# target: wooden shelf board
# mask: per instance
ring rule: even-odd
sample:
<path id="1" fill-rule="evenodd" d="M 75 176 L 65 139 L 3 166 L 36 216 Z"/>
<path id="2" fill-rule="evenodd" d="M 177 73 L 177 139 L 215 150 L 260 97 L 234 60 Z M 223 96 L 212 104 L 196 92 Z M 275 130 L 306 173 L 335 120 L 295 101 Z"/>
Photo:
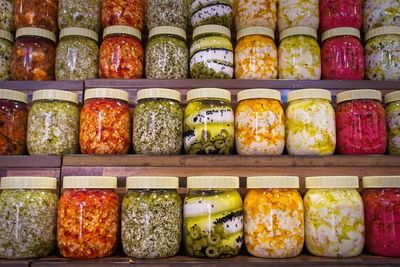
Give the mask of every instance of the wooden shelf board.
<path id="1" fill-rule="evenodd" d="M 44 156 L 34 155 L 36 156 L 30 155 L 18 155 L 14 156 L 0 156 L 0 168 L 61 168 L 61 158 L 58 156 Z"/>
<path id="2" fill-rule="evenodd" d="M 31 260 L 0 260 L 0 266 L 3 267 L 29 267 L 31 263 Z"/>

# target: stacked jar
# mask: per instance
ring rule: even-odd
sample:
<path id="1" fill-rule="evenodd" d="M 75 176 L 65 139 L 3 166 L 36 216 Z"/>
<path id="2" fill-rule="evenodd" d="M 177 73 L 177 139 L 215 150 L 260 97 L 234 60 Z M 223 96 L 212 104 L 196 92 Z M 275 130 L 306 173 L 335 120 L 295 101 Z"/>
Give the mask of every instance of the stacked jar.
<path id="1" fill-rule="evenodd" d="M 400 155 L 400 91 L 396 91 L 385 95 L 385 102 L 386 106 L 385 108 L 387 120 L 388 128 L 388 148 L 389 154 L 394 155 Z"/>
<path id="2" fill-rule="evenodd" d="M 368 32 L 369 30 L 383 26 L 395 26 L 400 27 L 400 2 L 391 0 L 365 0 L 363 6 L 363 20 L 364 32 Z"/>
<path id="3" fill-rule="evenodd" d="M 190 9 L 191 21 L 191 25 L 193 29 L 203 25 L 220 25 L 229 28 L 231 27 L 233 20 L 233 1 L 229 0 L 228 1 L 222 0 L 213 0 L 211 1 L 191 1 Z"/>
<path id="4" fill-rule="evenodd" d="M 318 30 L 319 22 L 319 0 L 311 0 L 307 1 L 299 0 L 279 0 L 278 9 L 278 28 L 279 32 L 281 32 L 292 27 L 308 27 L 313 29 L 316 31 Z"/>
<path id="5" fill-rule="evenodd" d="M 9 32 L 0 29 L 0 81 L 5 80 L 9 80 L 11 76 L 11 62 L 12 48 L 14 40 L 13 35 Z"/>
<path id="6" fill-rule="evenodd" d="M 239 31 L 245 28 L 252 27 L 265 27 L 269 28 L 273 31 L 275 30 L 277 22 L 277 0 L 259 0 L 255 1 L 245 0 L 235 0 L 234 3 L 235 18 L 235 22 L 236 30 Z"/>
<path id="7" fill-rule="evenodd" d="M 84 1 L 76 0 L 59 0 L 58 13 L 58 25 L 61 30 L 74 27 L 84 28 L 99 34 L 100 28 L 100 15 L 101 1 L 97 0 L 88 0 Z"/>
<path id="8" fill-rule="evenodd" d="M 0 23 L 0 30 L 3 30 L 11 33 L 14 29 L 13 16 L 13 1 L 11 0 L 0 0 L 0 12 L 1 16 Z"/>
<path id="9" fill-rule="evenodd" d="M 144 26 L 145 10 L 145 0 L 103 0 L 101 9 L 102 13 L 101 20 L 102 18 L 102 27 L 105 29 L 111 26 L 122 25 L 132 27 L 142 32 Z"/>
<path id="10" fill-rule="evenodd" d="M 189 15 L 189 9 L 190 1 L 184 0 L 147 0 L 146 17 L 147 24 L 147 28 L 149 31 L 156 27 L 164 26 L 168 26 L 177 27 L 185 31 L 186 31 L 188 25 Z"/>
<path id="11" fill-rule="evenodd" d="M 323 34 L 325 31 L 337 28 L 346 27 L 355 28 L 353 29 L 361 30 L 362 26 L 362 0 L 320 0 L 320 15 L 321 19 L 320 24 L 320 29 Z"/>

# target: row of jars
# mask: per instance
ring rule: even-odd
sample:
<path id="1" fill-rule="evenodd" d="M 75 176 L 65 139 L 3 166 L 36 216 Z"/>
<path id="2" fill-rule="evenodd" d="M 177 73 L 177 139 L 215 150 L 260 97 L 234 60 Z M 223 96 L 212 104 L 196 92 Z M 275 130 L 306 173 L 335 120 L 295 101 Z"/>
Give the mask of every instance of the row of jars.
<path id="1" fill-rule="evenodd" d="M 0 208 L 0 258 L 14 259 L 43 257 L 52 253 L 57 243 L 61 255 L 68 258 L 81 259 L 90 259 L 109 256 L 113 254 L 118 244 L 119 231 L 124 252 L 127 256 L 135 258 L 162 258 L 174 256 L 179 251 L 181 240 L 189 256 L 205 258 L 225 258 L 238 255 L 244 242 L 249 253 L 254 256 L 266 258 L 285 258 L 300 255 L 304 242 L 309 252 L 316 256 L 335 257 L 352 257 L 360 255 L 365 245 L 370 253 L 385 256 L 400 256 L 400 214 L 400 176 L 369 176 L 363 178 L 363 190 L 362 199 L 358 191 L 359 185 L 358 177 L 340 176 L 306 177 L 305 182 L 306 193 L 303 200 L 299 192 L 299 178 L 294 176 L 260 176 L 247 178 L 247 192 L 243 203 L 239 190 L 239 178 L 230 176 L 200 176 L 187 178 L 188 191 L 183 204 L 177 190 L 179 186 L 179 177 L 127 177 L 126 182 L 127 191 L 120 206 L 116 191 L 117 177 L 67 176 L 63 179 L 63 192 L 59 200 L 55 192 L 57 185 L 56 178 L 42 177 L 5 177 L 1 179 Z"/>
<path id="2" fill-rule="evenodd" d="M 180 104 L 181 98 L 180 92 L 174 90 L 157 88 L 140 90 L 137 94 L 138 105 L 134 109 L 132 122 L 128 93 L 122 90 L 106 88 L 86 89 L 82 111 L 78 106 L 78 94 L 71 92 L 56 90 L 41 90 L 33 92 L 33 103 L 28 113 L 26 94 L 9 90 L 0 90 L 0 114 L 2 135 L 0 151 L 2 155 L 24 154 L 26 145 L 30 154 L 60 155 L 78 153 L 79 149 L 85 154 L 128 154 L 132 140 L 134 150 L 137 154 L 154 155 L 169 155 L 180 154 L 183 146 L 186 154 L 233 154 L 235 146 L 239 155 L 282 155 L 285 145 L 289 155 L 332 155 L 336 147 L 337 154 L 385 154 L 388 145 L 389 154 L 400 155 L 400 90 L 385 95 L 386 113 L 382 103 L 382 96 L 379 91 L 366 89 L 347 91 L 338 94 L 336 112 L 331 103 L 331 92 L 323 89 L 305 89 L 288 92 L 288 106 L 285 112 L 282 106 L 280 92 L 272 89 L 252 89 L 240 91 L 238 95 L 238 104 L 235 111 L 232 107 L 230 91 L 216 88 L 203 88 L 191 90 L 187 94 L 188 104 L 183 112 Z"/>

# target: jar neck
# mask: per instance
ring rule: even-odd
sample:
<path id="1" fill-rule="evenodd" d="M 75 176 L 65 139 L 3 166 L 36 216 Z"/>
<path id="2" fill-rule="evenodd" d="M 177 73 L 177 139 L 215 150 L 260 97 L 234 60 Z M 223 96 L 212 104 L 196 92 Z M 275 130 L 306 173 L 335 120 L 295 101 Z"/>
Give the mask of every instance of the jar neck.
<path id="1" fill-rule="evenodd" d="M 158 38 L 170 38 L 178 40 L 183 42 L 187 42 L 186 41 L 183 37 L 173 34 L 157 34 L 159 35 L 155 35 L 150 38 L 150 41 Z"/>
<path id="2" fill-rule="evenodd" d="M 227 38 L 229 37 L 223 34 L 215 33 L 205 33 L 207 34 L 202 34 L 197 36 L 193 38 L 193 41 L 195 41 L 199 40 L 203 38 L 216 37 L 218 37 L 226 39 L 230 41 L 230 38 Z"/>

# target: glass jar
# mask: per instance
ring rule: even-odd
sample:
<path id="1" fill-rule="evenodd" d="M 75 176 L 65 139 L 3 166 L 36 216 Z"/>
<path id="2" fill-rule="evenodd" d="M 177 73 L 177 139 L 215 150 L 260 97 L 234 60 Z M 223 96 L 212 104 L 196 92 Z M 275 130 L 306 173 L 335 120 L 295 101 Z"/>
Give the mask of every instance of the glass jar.
<path id="1" fill-rule="evenodd" d="M 13 19 L 13 4 L 12 0 L 0 0 L 0 30 L 11 32 L 14 30 Z"/>
<path id="2" fill-rule="evenodd" d="M 244 211 L 244 238 L 247 250 L 252 256 L 267 258 L 283 258 L 294 257 L 300 254 L 304 241 L 304 215 L 303 202 L 299 191 L 299 178 L 290 176 L 289 177 L 281 176 L 265 177 L 247 177 L 247 187 L 248 191 L 245 198 L 243 207 Z"/>
<path id="3" fill-rule="evenodd" d="M 60 41 L 56 50 L 55 71 L 56 80 L 81 80 L 94 79 L 98 77 L 98 58 L 99 50 L 97 42 L 98 42 L 98 36 L 96 32 L 82 28 L 67 28 L 60 31 Z"/>
<path id="4" fill-rule="evenodd" d="M 226 258 L 238 255 L 240 251 L 243 241 L 243 219 L 242 200 L 238 191 L 239 185 L 239 178 L 230 176 L 197 176 L 197 177 L 187 177 L 187 187 L 189 190 L 184 200 L 183 211 L 183 238 L 186 251 L 188 255 L 203 258 Z"/>
<path id="5" fill-rule="evenodd" d="M 385 102 L 386 106 L 385 108 L 387 120 L 388 130 L 388 150 L 389 154 L 394 155 L 400 155 L 400 91 L 396 91 L 385 95 Z"/>
<path id="6" fill-rule="evenodd" d="M 365 38 L 366 42 L 365 49 L 365 59 L 366 77 L 370 80 L 400 80 L 400 51 L 399 47 L 400 39 L 400 27 L 389 26 L 387 27 L 382 27 L 374 29 L 366 33 Z"/>
<path id="7" fill-rule="evenodd" d="M 190 51 L 190 74 L 193 79 L 229 79 L 233 78 L 234 66 L 233 51 L 233 47 L 230 40 L 231 36 L 230 31 L 228 28 L 216 25 L 205 25 L 194 29 L 193 34 L 193 42 Z"/>
<path id="8" fill-rule="evenodd" d="M 58 31 L 57 17 L 58 13 L 58 0 L 49 0 L 45 1 L 39 0 L 14 0 L 14 8 L 13 19 L 15 27 L 17 30 L 21 28 L 28 27 L 35 27 L 44 29 L 56 34 Z"/>
<path id="9" fill-rule="evenodd" d="M 179 177 L 128 177 L 126 181 L 126 187 L 128 191 L 122 202 L 122 210 L 121 235 L 123 250 L 128 257 L 153 259 L 156 258 L 164 258 L 173 256 L 179 251 L 182 235 L 182 202 L 177 190 L 179 187 Z"/>
<path id="10" fill-rule="evenodd" d="M 33 104 L 30 109 L 28 116 L 27 139 L 27 146 L 29 154 L 34 155 L 55 155 L 74 154 L 78 152 L 79 148 L 79 118 L 78 97 L 77 93 L 58 90 L 40 90 L 34 92 L 32 98 Z"/>
<path id="11" fill-rule="evenodd" d="M 5 80 L 9 80 L 11 76 L 11 58 L 13 43 L 13 36 L 11 33 L 4 31 L 0 29 L 0 81 Z"/>
<path id="12" fill-rule="evenodd" d="M 364 211 L 363 202 L 361 197 L 357 190 L 359 186 L 358 181 L 358 177 L 348 176 L 344 177 L 340 176 L 326 176 L 322 177 L 306 177 L 305 184 L 307 191 L 304 197 L 305 221 L 305 241 L 308 251 L 312 254 L 317 256 L 332 257 L 354 257 L 360 255 L 364 246 L 365 231 L 364 220 Z"/>
<path id="13" fill-rule="evenodd" d="M 141 41 L 141 34 L 137 29 L 125 26 L 112 26 L 105 29 L 103 33 L 103 41 L 100 48 L 99 63 L 99 72 L 100 78 L 107 79 L 137 79 L 142 78 L 144 66 L 144 53 Z"/>
<path id="14" fill-rule="evenodd" d="M 334 28 L 323 33 L 322 38 L 321 60 L 322 62 L 322 78 L 326 80 L 363 80 L 364 76 L 364 50 L 360 40 L 360 33 L 357 29 L 351 28 Z"/>
<path id="15" fill-rule="evenodd" d="M 316 31 L 318 30 L 319 22 L 319 0 L 279 0 L 278 9 L 278 28 L 279 32 L 283 32 L 282 31 L 292 27 L 307 27 L 312 28 Z"/>
<path id="16" fill-rule="evenodd" d="M 4 89 L 0 89 L 0 155 L 23 155 L 26 151 L 26 140 L 27 124 L 28 110 L 27 106 L 28 102 L 28 97 L 25 93 Z"/>
<path id="17" fill-rule="evenodd" d="M 139 31 L 143 30 L 145 13 L 145 8 L 144 4 L 146 0 L 102 0 L 102 25 L 104 29 L 110 26 L 121 25 L 129 26 L 138 29 Z"/>
<path id="18" fill-rule="evenodd" d="M 184 129 L 183 140 L 185 153 L 193 155 L 198 154 L 220 154 L 227 155 L 233 153 L 234 145 L 234 112 L 231 106 L 231 95 L 229 91 L 223 89 L 213 88 L 202 88 L 192 90 L 187 93 L 187 98 L 188 104 L 184 112 Z"/>
<path id="19" fill-rule="evenodd" d="M 117 177 L 88 176 L 65 176 L 63 179 L 63 192 L 60 198 L 58 208 L 57 237 L 58 246 L 60 253 L 63 257 L 75 259 L 91 259 L 105 257 L 112 255 L 117 246 L 119 222 L 119 203 L 118 196 L 114 191 L 117 186 Z"/>
<path id="20" fill-rule="evenodd" d="M 55 192 L 57 189 L 57 182 L 56 178 L 44 177 L 4 177 L 1 179 L 0 208 L 0 215 L 1 219 L 0 230 L 0 258 L 11 259 L 26 259 L 43 257 L 51 254 L 54 250 L 56 242 L 56 234 L 57 196 Z"/>
<path id="21" fill-rule="evenodd" d="M 290 155 L 319 155 L 323 156 L 334 154 L 336 142 L 335 123 L 335 113 L 331 103 L 331 95 L 330 91 L 321 89 L 303 89 L 294 91 L 288 92 L 288 100 L 289 104 L 286 110 L 286 146 L 287 150 Z"/>
<path id="22" fill-rule="evenodd" d="M 135 108 L 133 118 L 133 145 L 134 149 L 137 154 L 152 155 L 176 155 L 180 154 L 182 146 L 183 118 L 183 112 L 180 104 L 181 98 L 180 92 L 172 90 L 159 88 L 153 88 L 151 89 L 145 89 L 138 91 L 137 96 L 138 105 Z"/>
<path id="23" fill-rule="evenodd" d="M 246 28 L 238 32 L 237 37 L 238 41 L 235 50 L 235 75 L 236 79 L 277 79 L 278 73 L 278 62 L 277 49 L 274 42 L 274 32 L 268 28 L 260 27 L 253 27 L 249 28 Z"/>
<path id="24" fill-rule="evenodd" d="M 180 28 L 165 26 L 152 28 L 149 33 L 149 41 L 146 48 L 146 79 L 187 79 L 188 75 L 189 55 L 189 50 L 186 44 L 186 32 Z"/>
<path id="25" fill-rule="evenodd" d="M 364 203 L 365 218 L 366 238 L 366 247 L 368 251 L 374 254 L 382 256 L 399 257 L 400 255 L 400 240 L 398 235 L 400 234 L 400 176 L 370 176 L 363 178 L 363 186 L 364 190 L 362 196 Z"/>
<path id="26" fill-rule="evenodd" d="M 147 27 L 149 31 L 155 27 L 166 26 L 170 26 L 177 27 L 185 31 L 186 31 L 188 25 L 189 15 L 189 1 L 185 0 L 147 0 L 146 19 L 147 23 Z"/>
<path id="27" fill-rule="evenodd" d="M 321 33 L 331 29 L 343 27 L 347 27 L 354 28 L 361 31 L 362 25 L 362 0 L 321 0 L 319 4 L 320 6 L 320 27 Z"/>
<path id="28" fill-rule="evenodd" d="M 102 88 L 88 89 L 85 92 L 84 104 L 80 116 L 80 146 L 82 154 L 126 154 L 129 150 L 131 142 L 131 114 L 129 108 L 129 96 L 127 92 L 118 89 Z"/>
<path id="29" fill-rule="evenodd" d="M 320 48 L 317 41 L 317 33 L 313 28 L 298 27 L 286 29 L 280 33 L 280 44 L 278 50 L 279 74 L 279 79 L 300 80 L 319 80 L 321 77 L 321 61 Z"/>
<path id="30" fill-rule="evenodd" d="M 54 74 L 56 51 L 56 36 L 49 31 L 37 28 L 22 28 L 16 31 L 16 41 L 13 48 L 11 59 L 11 80 L 32 80 L 39 81 L 54 80 L 55 76 Z"/>
<path id="31" fill-rule="evenodd" d="M 277 21 L 277 0 L 234 0 L 235 20 L 236 31 L 239 31 L 245 28 L 250 27 L 265 27 L 269 28 L 274 31 L 276 27 Z"/>
<path id="32" fill-rule="evenodd" d="M 364 31 L 366 32 L 374 28 L 385 26 L 396 26 L 400 27 L 400 3 L 396 0 L 364 0 L 363 7 L 363 19 Z"/>
<path id="33" fill-rule="evenodd" d="M 191 25 L 193 29 L 203 25 L 220 25 L 229 28 L 232 26 L 233 18 L 233 0 L 215 0 L 199 1 L 191 0 L 190 10 L 191 18 Z"/>
<path id="34" fill-rule="evenodd" d="M 58 15 L 58 23 L 60 30 L 67 28 L 77 27 L 81 28 L 85 28 L 94 32 L 99 33 L 100 29 L 100 12 L 101 4 L 100 0 L 87 0 L 83 1 L 77 0 L 59 0 Z"/>
<path id="35" fill-rule="evenodd" d="M 337 153 L 352 155 L 357 154 L 384 154 L 387 146 L 387 135 L 385 111 L 381 102 L 383 97 L 380 92 L 376 90 L 363 89 L 365 90 L 355 90 L 343 92 L 337 95 L 336 119 L 337 135 Z"/>
<path id="36" fill-rule="evenodd" d="M 285 116 L 284 111 L 281 105 L 281 95 L 279 91 L 268 89 L 250 89 L 248 90 L 240 91 L 237 96 L 238 104 L 235 111 L 235 134 L 236 150 L 239 155 L 281 155 L 284 149 L 285 143 Z"/>

